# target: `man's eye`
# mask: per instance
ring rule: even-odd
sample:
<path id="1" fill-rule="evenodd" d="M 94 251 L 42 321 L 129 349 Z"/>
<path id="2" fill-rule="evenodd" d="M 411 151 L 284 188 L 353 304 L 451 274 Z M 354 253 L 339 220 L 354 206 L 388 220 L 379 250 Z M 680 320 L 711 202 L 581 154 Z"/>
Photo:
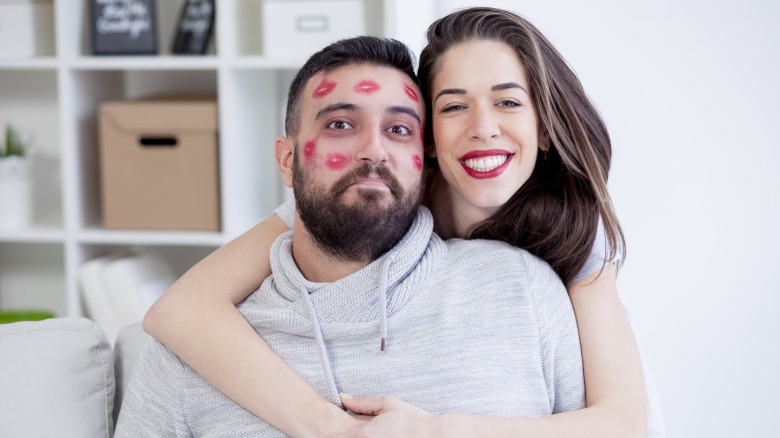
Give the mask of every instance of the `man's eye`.
<path id="1" fill-rule="evenodd" d="M 408 128 L 404 126 L 398 125 L 397 125 L 390 127 L 389 130 L 392 134 L 406 136 L 411 135 L 412 131 Z"/>
<path id="2" fill-rule="evenodd" d="M 328 129 L 339 130 L 344 130 L 353 128 L 351 124 L 345 121 L 339 120 L 336 121 L 333 121 L 329 123 L 328 123 L 327 127 Z"/>

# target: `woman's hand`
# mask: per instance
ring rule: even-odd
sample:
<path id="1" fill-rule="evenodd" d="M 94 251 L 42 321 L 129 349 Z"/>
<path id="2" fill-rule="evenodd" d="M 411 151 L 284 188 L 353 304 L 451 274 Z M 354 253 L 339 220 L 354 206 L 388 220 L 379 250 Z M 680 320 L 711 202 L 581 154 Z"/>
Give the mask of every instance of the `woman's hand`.
<path id="1" fill-rule="evenodd" d="M 355 398 L 342 393 L 341 398 L 343 405 L 359 417 L 370 420 L 360 427 L 338 436 L 345 438 L 374 437 L 427 437 L 435 435 L 434 428 L 436 416 L 411 404 L 394 397 L 365 397 Z"/>

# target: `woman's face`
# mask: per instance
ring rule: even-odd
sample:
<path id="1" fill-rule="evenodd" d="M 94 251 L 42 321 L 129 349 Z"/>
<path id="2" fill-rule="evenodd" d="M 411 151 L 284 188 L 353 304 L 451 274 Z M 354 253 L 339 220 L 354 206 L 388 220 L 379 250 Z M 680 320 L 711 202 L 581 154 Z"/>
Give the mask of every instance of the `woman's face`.
<path id="1" fill-rule="evenodd" d="M 437 158 L 442 174 L 448 183 L 454 211 L 468 211 L 472 220 L 482 220 L 493 214 L 528 180 L 533 171 L 540 143 L 538 117 L 532 101 L 524 67 L 516 54 L 508 45 L 498 41 L 476 40 L 455 46 L 444 54 L 432 83 L 432 100 L 433 130 Z"/>

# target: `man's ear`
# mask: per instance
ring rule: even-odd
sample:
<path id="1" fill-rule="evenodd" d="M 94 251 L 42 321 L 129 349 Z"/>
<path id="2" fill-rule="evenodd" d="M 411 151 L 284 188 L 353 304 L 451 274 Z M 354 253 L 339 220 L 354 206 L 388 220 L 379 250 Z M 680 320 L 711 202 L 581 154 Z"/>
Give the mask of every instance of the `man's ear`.
<path id="1" fill-rule="evenodd" d="M 293 177 L 293 166 L 294 140 L 286 136 L 277 137 L 275 144 L 276 158 L 282 180 L 287 187 L 292 187 Z"/>

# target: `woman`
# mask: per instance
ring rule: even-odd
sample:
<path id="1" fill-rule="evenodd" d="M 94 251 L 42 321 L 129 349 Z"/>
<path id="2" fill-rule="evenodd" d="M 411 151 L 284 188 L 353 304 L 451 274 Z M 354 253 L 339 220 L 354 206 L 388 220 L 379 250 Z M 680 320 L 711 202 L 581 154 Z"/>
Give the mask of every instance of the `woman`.
<path id="1" fill-rule="evenodd" d="M 289 435 L 322 435 L 346 432 L 402 435 L 437 430 L 447 433 L 535 436 L 617 436 L 644 435 L 647 431 L 643 377 L 637 347 L 616 290 L 614 263 L 601 260 L 616 260 L 623 246 L 622 234 L 605 188 L 612 147 L 605 127 L 574 74 L 550 43 L 529 22 L 510 12 L 489 8 L 473 8 L 456 12 L 434 22 L 428 30 L 428 45 L 422 52 L 419 75 L 428 110 L 428 138 L 436 144 L 427 152 L 436 158 L 425 201 L 436 219 L 436 231 L 444 238 L 455 237 L 501 239 L 546 259 L 567 285 L 580 332 L 587 397 L 586 409 L 535 419 L 482 417 L 450 415 L 434 416 L 394 399 L 344 399 L 344 404 L 356 413 L 380 414 L 363 425 L 323 399 L 272 352 L 233 307 L 252 292 L 270 272 L 268 254 L 271 242 L 289 227 L 275 215 L 211 255 L 180 279 L 147 315 L 143 326 L 230 398 Z M 598 235 L 600 217 L 605 236 Z"/>

